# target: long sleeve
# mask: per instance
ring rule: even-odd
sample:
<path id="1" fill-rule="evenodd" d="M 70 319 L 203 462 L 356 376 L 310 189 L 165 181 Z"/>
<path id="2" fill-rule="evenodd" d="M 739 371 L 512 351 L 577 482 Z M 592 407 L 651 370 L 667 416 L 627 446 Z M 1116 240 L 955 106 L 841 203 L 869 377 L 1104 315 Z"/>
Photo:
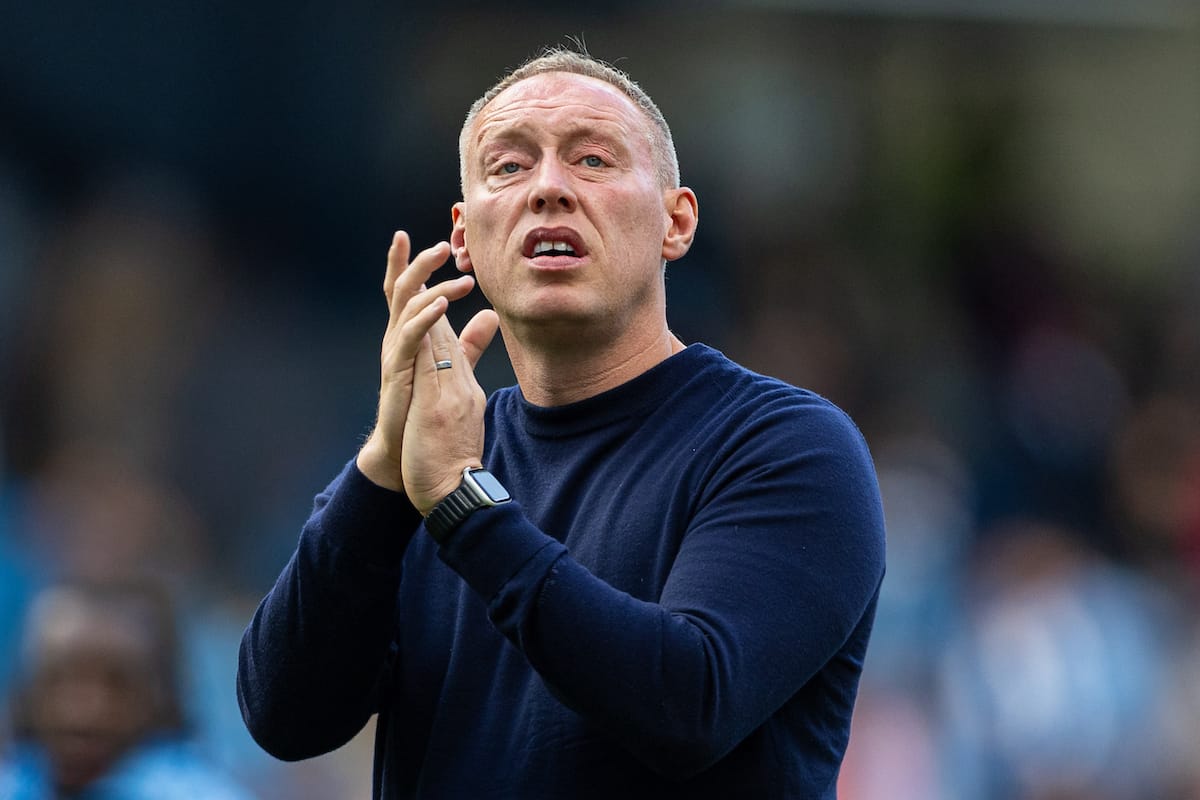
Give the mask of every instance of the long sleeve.
<path id="1" fill-rule="evenodd" d="M 573 530 L 545 532 L 534 525 L 520 502 L 476 513 L 447 543 L 439 555 L 486 601 L 491 622 L 520 649 L 561 702 L 609 732 L 640 760 L 661 774 L 683 779 L 710 767 L 808 687 L 807 712 L 815 721 L 848 720 L 884 566 L 883 522 L 874 470 L 861 435 L 844 414 L 822 401 L 798 405 L 785 393 L 743 422 L 700 431 L 692 449 L 683 430 L 661 452 L 680 452 L 694 461 L 689 465 L 660 456 L 619 462 L 617 468 L 635 476 L 592 471 L 570 489 L 577 494 L 600 492 L 605 485 L 621 487 L 604 501 L 621 510 L 607 513 L 604 534 L 615 542 L 679 541 L 659 596 L 639 599 L 595 574 L 596 559 L 586 566 L 571 552 Z M 834 775 L 845 740 L 831 742 Z M 571 526 L 597 525 L 594 515 L 582 515 Z M 674 517 L 683 520 L 681 535 L 672 528 Z M 712 458 L 694 460 L 707 446 Z"/>
<path id="2" fill-rule="evenodd" d="M 351 462 L 315 501 L 313 513 L 303 529 L 297 549 L 248 625 L 241 644 L 236 689 L 245 722 L 253 736 L 268 753 L 292 761 L 325 753 L 348 741 L 376 710 L 376 694 L 396 628 L 396 599 L 404 550 L 421 518 L 405 497 L 373 485 Z"/>
<path id="3" fill-rule="evenodd" d="M 238 694 L 249 730 L 266 750 L 287 760 L 317 755 L 343 744 L 378 710 L 375 783 L 378 797 L 658 798 L 793 797 L 833 800 L 884 567 L 884 525 L 874 469 L 862 436 L 847 416 L 817 395 L 747 371 L 710 349 L 695 345 L 624 385 L 570 406 L 540 408 L 526 403 L 517 389 L 500 390 L 488 400 L 484 463 L 512 493 L 515 502 L 474 512 L 439 548 L 405 498 L 372 485 L 351 463 L 318 499 L 293 556 L 242 638 Z"/>

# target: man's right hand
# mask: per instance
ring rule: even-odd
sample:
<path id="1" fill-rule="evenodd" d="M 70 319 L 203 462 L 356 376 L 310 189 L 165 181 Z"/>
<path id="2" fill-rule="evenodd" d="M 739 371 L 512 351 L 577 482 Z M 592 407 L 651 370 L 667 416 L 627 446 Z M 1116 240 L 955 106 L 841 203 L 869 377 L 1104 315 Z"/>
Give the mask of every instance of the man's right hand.
<path id="1" fill-rule="evenodd" d="M 381 352 L 381 384 L 378 414 L 375 427 L 357 457 L 357 465 L 366 477 L 379 486 L 396 491 L 405 490 L 401 470 L 401 454 L 405 425 L 412 397 L 415 360 L 423 338 L 438 326 L 445 326 L 435 333 L 456 338 L 445 315 L 449 302 L 466 296 L 475 285 L 472 276 L 465 276 L 427 288 L 425 283 L 437 268 L 446 262 L 450 254 L 450 245 L 443 241 L 421 252 L 409 263 L 410 241 L 406 232 L 397 231 L 388 252 L 387 265 L 383 287 L 389 310 L 389 317 Z"/>

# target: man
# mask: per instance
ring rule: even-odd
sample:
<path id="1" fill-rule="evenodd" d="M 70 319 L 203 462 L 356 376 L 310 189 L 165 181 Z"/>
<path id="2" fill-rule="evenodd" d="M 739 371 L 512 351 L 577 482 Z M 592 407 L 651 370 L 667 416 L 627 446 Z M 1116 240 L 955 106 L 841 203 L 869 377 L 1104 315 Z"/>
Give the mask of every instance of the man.
<path id="1" fill-rule="evenodd" d="M 0 796 L 8 800 L 49 800 L 69 797 L 78 800 L 172 800 L 198 798 L 209 800 L 248 800 L 250 795 L 208 762 L 189 739 L 180 698 L 179 650 L 173 609 L 165 592 L 150 583 L 73 581 L 49 587 L 36 596 L 29 612 L 21 652 L 20 679 L 13 697 L 12 720 L 15 742 L 0 758 Z"/>
<path id="2" fill-rule="evenodd" d="M 257 741 L 280 758 L 302 759 L 339 747 L 377 712 L 376 797 L 523 798 L 749 797 L 832 798 L 883 570 L 882 517 L 873 469 L 863 439 L 843 413 L 812 393 L 748 372 L 702 344 L 685 347 L 665 324 L 664 267 L 687 252 L 697 225 L 696 197 L 680 185 L 670 131 L 654 103 L 622 73 L 585 55 L 553 50 L 516 70 L 474 104 L 460 141 L 463 199 L 452 208 L 452 237 L 411 259 L 405 234 L 394 238 L 383 288 L 392 312 L 383 342 L 379 419 L 364 447 L 318 499 L 295 553 L 242 639 L 238 686 L 244 716 Z M 520 386 L 496 392 L 487 403 L 471 371 L 499 326 Z M 495 309 L 478 313 L 456 338 L 443 312 L 477 282 Z M 451 253 L 465 276 L 427 288 L 424 282 Z"/>

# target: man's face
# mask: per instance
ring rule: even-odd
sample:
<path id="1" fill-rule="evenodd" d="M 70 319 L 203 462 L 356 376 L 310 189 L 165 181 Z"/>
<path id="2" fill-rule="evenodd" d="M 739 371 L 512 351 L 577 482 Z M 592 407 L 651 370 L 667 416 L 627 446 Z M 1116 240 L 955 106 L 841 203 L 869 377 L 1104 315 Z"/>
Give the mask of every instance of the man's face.
<path id="1" fill-rule="evenodd" d="M 470 133 L 466 152 L 464 201 L 454 207 L 455 233 L 452 239 L 461 267 L 473 269 L 482 289 L 506 323 L 526 329 L 618 332 L 641 322 L 652 323 L 663 314 L 662 260 L 683 254 L 665 241 L 673 225 L 671 209 L 681 191 L 695 204 L 689 190 L 665 189 L 658 180 L 649 135 L 652 123 L 620 90 L 598 79 L 556 71 L 535 76 L 509 87 L 481 110 Z"/>
<path id="2" fill-rule="evenodd" d="M 43 634 L 39 648 L 38 664 L 30 696 L 33 733 L 46 748 L 53 769 L 55 785 L 66 791 L 78 791 L 102 775 L 147 732 L 157 710 L 154 688 L 159 678 L 153 672 L 148 635 L 122 622 L 83 612 L 57 616 Z"/>

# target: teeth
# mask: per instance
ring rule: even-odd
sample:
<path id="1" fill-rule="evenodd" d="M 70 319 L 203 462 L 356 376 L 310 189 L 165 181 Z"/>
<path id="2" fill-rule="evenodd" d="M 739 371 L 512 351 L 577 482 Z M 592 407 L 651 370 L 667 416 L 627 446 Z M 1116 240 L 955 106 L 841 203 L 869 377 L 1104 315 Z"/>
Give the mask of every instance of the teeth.
<path id="1" fill-rule="evenodd" d="M 573 253 L 573 248 L 567 243 L 563 241 L 543 241 L 535 244 L 533 252 L 535 256 L 552 252 Z"/>

